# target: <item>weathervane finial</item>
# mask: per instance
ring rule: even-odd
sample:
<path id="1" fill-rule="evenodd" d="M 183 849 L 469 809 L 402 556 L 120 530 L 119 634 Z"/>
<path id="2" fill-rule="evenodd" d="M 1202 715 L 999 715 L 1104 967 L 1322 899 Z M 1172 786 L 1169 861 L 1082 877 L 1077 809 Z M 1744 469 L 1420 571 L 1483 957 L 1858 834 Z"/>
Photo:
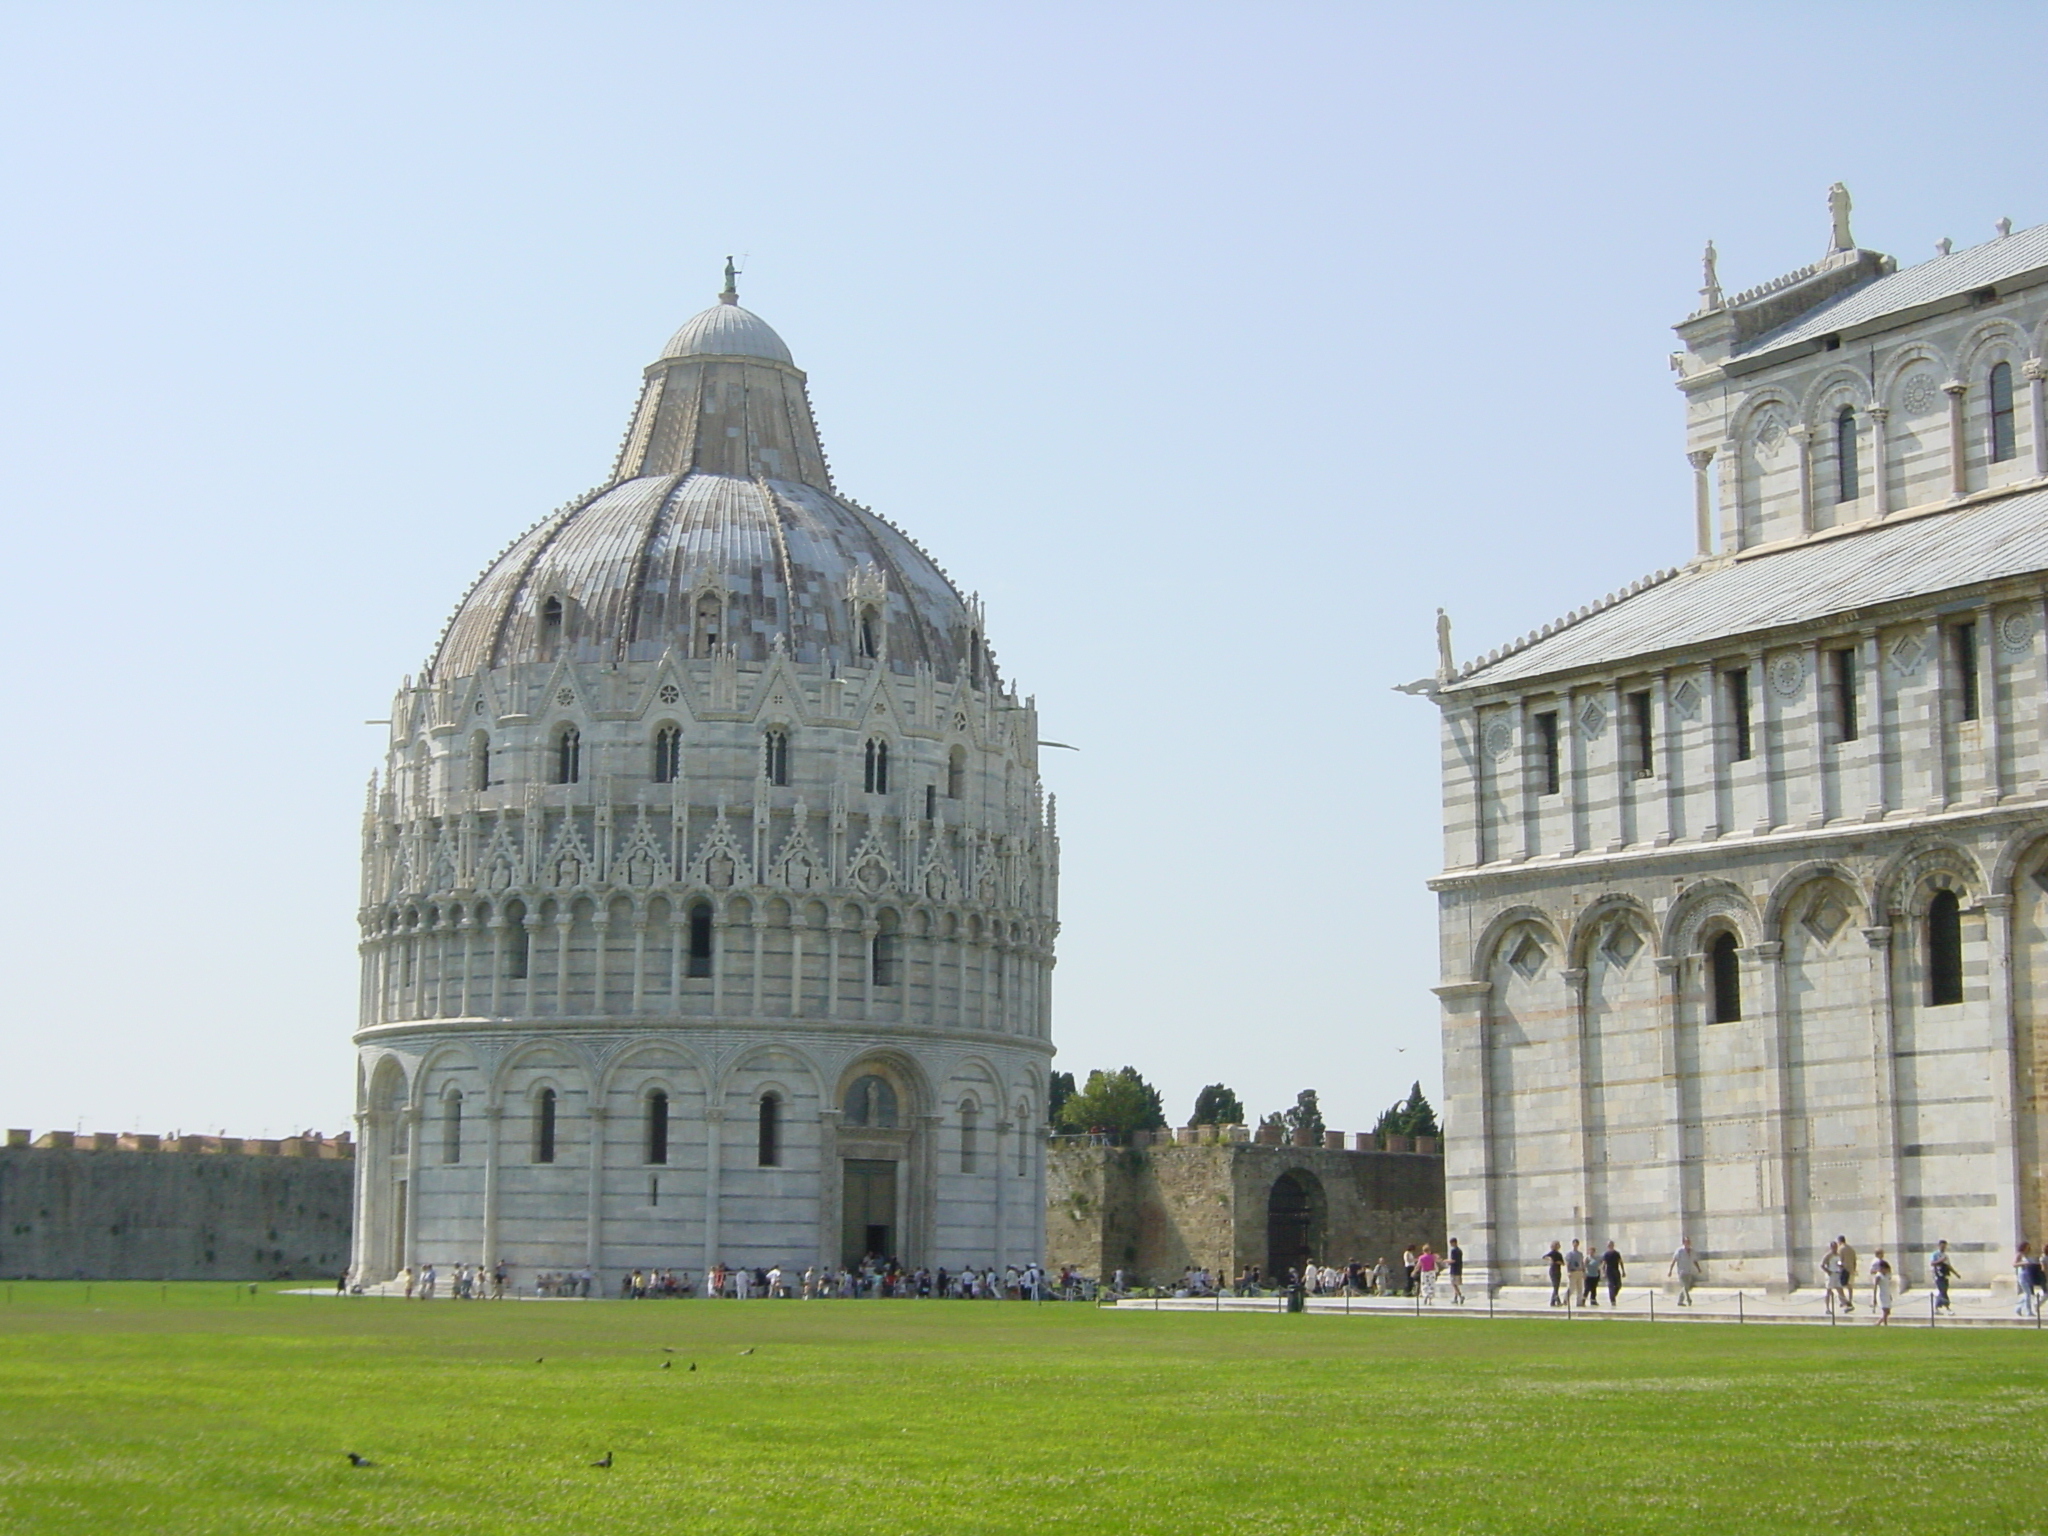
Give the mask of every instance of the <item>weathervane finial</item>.
<path id="1" fill-rule="evenodd" d="M 725 262 L 724 273 L 724 288 L 719 296 L 721 303 L 737 304 L 736 278 L 739 274 L 732 257 L 728 255 Z"/>

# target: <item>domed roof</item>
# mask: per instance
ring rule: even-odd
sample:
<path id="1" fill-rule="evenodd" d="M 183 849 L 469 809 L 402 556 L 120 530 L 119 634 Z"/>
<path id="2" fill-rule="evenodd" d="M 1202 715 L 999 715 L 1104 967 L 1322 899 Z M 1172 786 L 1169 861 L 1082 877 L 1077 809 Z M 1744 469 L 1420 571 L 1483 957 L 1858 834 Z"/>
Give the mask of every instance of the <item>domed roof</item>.
<path id="1" fill-rule="evenodd" d="M 662 354 L 664 359 L 703 356 L 763 358 L 793 366 L 793 356 L 779 335 L 761 318 L 738 305 L 736 295 L 729 292 L 718 303 L 686 321 L 670 339 Z"/>
<path id="2" fill-rule="evenodd" d="M 720 303 L 686 323 L 648 374 L 612 481 L 529 530 L 483 572 L 449 622 L 429 669 L 436 679 L 458 678 L 505 666 L 568 660 L 595 664 L 654 660 L 671 650 L 687 656 L 729 647 L 740 663 L 765 661 L 779 648 L 801 663 L 884 664 L 898 673 L 926 664 L 940 680 L 990 676 L 975 611 L 928 555 L 894 525 L 839 496 L 832 486 L 801 375 L 775 331 L 735 303 L 729 288 Z"/>

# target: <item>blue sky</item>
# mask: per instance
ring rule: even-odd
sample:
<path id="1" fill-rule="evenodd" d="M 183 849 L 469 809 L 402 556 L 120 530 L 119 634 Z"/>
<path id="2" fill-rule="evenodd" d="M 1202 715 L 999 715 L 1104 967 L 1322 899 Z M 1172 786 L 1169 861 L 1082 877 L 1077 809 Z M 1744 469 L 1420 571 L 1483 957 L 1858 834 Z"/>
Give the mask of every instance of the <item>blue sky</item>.
<path id="1" fill-rule="evenodd" d="M 1431 668 L 1433 608 L 1450 609 L 1461 656 L 1486 649 L 1689 553 L 1690 486 L 1667 364 L 1711 235 L 1732 291 L 1820 257 L 1830 181 L 1852 187 L 1858 241 L 1908 260 L 2045 219 L 2027 75 L 2048 31 L 2038 7 L 1149 5 L 105 5 L 13 4 L 0 66 L 0 181 L 14 235 L 0 251 L 0 485 L 10 573 L 0 632 L 15 673 L 0 768 L 11 855 L 0 895 L 0 1121 L 39 1128 L 336 1130 L 351 1111 L 359 811 L 390 698 L 479 567 L 520 529 L 606 474 L 643 366 L 741 256 L 743 300 L 780 330 L 806 370 L 840 487 L 905 526 L 986 603 L 1005 671 L 1038 697 L 1047 735 L 1084 750 L 1047 755 L 1066 852 L 1055 1028 L 1063 1068 L 1137 1064 L 1183 1116 L 1203 1082 L 1230 1082 L 1256 1113 L 1317 1087 L 1333 1127 L 1362 1128 L 1416 1076 L 1437 1089 L 1432 873 L 1438 864 L 1435 711 L 1391 689 Z"/>

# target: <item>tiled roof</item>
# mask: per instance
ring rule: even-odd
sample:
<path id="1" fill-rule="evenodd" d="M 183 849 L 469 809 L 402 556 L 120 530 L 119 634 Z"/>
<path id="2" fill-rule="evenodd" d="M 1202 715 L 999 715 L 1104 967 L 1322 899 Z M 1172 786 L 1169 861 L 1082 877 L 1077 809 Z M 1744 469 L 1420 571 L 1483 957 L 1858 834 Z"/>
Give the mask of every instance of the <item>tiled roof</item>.
<path id="1" fill-rule="evenodd" d="M 2048 489 L 2035 489 L 1948 512 L 1902 520 L 1725 565 L 1686 570 L 1633 591 L 1479 660 L 1462 669 L 1444 691 L 1489 687 L 1665 652 L 2007 577 L 2048 570 Z"/>
<path id="2" fill-rule="evenodd" d="M 1998 283 L 2048 265 L 2048 223 L 1914 265 L 1843 294 L 1780 329 L 1757 338 L 1742 349 L 1742 356 L 1758 355 L 1854 328 L 1894 313 Z"/>

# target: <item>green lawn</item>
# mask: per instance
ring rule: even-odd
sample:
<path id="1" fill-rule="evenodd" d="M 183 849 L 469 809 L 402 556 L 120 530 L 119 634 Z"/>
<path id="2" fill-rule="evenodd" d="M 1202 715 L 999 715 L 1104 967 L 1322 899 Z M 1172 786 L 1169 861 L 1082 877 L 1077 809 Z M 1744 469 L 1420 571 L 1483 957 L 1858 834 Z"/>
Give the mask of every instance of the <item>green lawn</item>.
<path id="1" fill-rule="evenodd" d="M 995 1303 L 439 1303 L 314 1299 L 225 1286 L 15 1284 L 0 1311 L 0 1531 L 10 1533 L 439 1532 L 881 1532 L 1180 1533 L 1309 1532 L 1613 1532 L 2048 1531 L 2048 1333 L 1983 1330 L 1699 1326 L 1590 1321 L 1148 1313 Z M 352 1470 L 349 1449 L 378 1464 Z"/>

